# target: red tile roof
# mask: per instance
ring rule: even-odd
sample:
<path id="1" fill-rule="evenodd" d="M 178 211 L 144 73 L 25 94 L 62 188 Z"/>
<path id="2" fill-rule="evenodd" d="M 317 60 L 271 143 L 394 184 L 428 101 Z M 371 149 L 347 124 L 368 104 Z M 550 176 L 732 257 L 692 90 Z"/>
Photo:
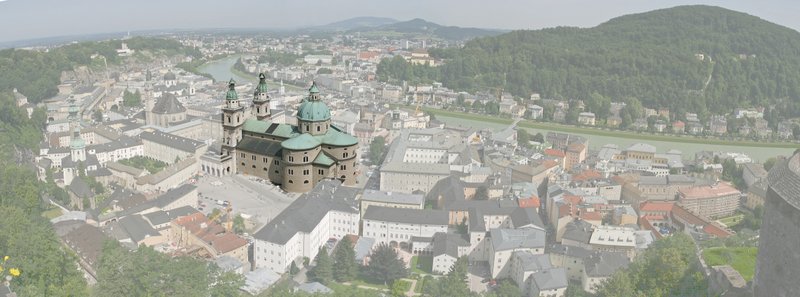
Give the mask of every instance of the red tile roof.
<path id="1" fill-rule="evenodd" d="M 229 232 L 222 226 L 213 221 L 209 220 L 203 213 L 195 213 L 190 215 L 177 218 L 172 223 L 183 227 L 199 239 L 205 242 L 219 253 L 225 253 L 239 248 L 247 244 L 247 240 L 233 233 Z"/>
<path id="2" fill-rule="evenodd" d="M 534 195 L 530 198 L 526 199 L 518 199 L 518 203 L 519 207 L 524 208 L 539 208 L 541 204 L 539 197 L 538 197 Z"/>
<path id="3" fill-rule="evenodd" d="M 603 215 L 599 212 L 585 212 L 580 215 L 581 219 L 587 220 L 598 221 L 602 221 Z"/>
<path id="4" fill-rule="evenodd" d="M 731 195 L 737 195 L 741 192 L 735 188 L 730 184 L 726 182 L 721 182 L 714 186 L 700 186 L 688 188 L 679 189 L 679 194 L 682 199 L 699 199 L 719 197 Z"/>
<path id="5" fill-rule="evenodd" d="M 671 212 L 675 204 L 675 201 L 647 201 L 640 204 L 639 209 L 641 213 L 646 212 Z"/>
<path id="6" fill-rule="evenodd" d="M 543 153 L 544 153 L 544 155 L 556 157 L 563 158 L 565 157 L 565 153 L 563 151 L 555 149 L 545 149 Z"/>

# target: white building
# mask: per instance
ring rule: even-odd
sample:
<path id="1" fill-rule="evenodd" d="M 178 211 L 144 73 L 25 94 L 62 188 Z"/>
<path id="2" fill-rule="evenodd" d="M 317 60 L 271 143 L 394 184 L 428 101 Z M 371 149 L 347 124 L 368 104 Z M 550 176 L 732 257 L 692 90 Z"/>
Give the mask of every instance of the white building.
<path id="1" fill-rule="evenodd" d="M 596 226 L 591 236 L 589 243 L 593 250 L 625 253 L 631 260 L 635 256 L 636 240 L 635 230 L 631 228 L 625 227 L 601 225 L 603 226 Z"/>
<path id="2" fill-rule="evenodd" d="M 372 206 L 365 213 L 363 219 L 363 229 L 362 236 L 375 238 L 377 243 L 385 243 L 391 246 L 398 246 L 406 247 L 413 237 L 432 237 L 438 232 L 447 232 L 448 223 L 449 221 L 448 212 L 439 210 L 423 210 Z"/>
<path id="3" fill-rule="evenodd" d="M 498 228 L 489 230 L 488 247 L 491 277 L 496 279 L 510 276 L 511 271 L 509 261 L 515 252 L 529 252 L 532 254 L 544 254 L 546 231 L 536 228 L 512 229 L 501 229 Z"/>
<path id="4" fill-rule="evenodd" d="M 267 268 L 279 274 L 286 272 L 293 261 L 307 257 L 311 259 L 315 258 L 319 250 L 330 237 L 340 239 L 347 234 L 358 234 L 359 213 L 352 198 L 355 197 L 356 189 L 341 186 L 341 182 L 334 180 L 325 180 L 318 183 L 311 192 L 306 193 L 293 202 L 280 214 L 253 235 L 255 240 L 253 250 L 254 260 L 256 268 Z"/>

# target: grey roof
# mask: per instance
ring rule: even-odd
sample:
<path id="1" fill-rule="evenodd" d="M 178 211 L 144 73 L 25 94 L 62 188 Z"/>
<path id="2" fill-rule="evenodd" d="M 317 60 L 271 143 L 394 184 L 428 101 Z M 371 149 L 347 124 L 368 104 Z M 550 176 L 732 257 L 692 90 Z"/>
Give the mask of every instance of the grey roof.
<path id="1" fill-rule="evenodd" d="M 442 175 L 450 175 L 450 166 L 447 164 L 438 164 L 415 163 L 395 162 L 391 162 L 386 164 L 381 168 L 381 172 L 411 173 L 421 174 Z"/>
<path id="2" fill-rule="evenodd" d="M 597 277 L 605 277 L 610 276 L 619 269 L 627 267 L 630 261 L 624 253 L 600 251 L 595 251 L 589 257 L 584 260 L 585 270 L 588 276 Z"/>
<path id="3" fill-rule="evenodd" d="M 366 237 L 359 237 L 354 246 L 355 256 L 355 260 L 359 261 L 363 259 L 370 254 L 374 246 L 376 241 L 374 238 Z"/>
<path id="4" fill-rule="evenodd" d="M 99 177 L 110 176 L 114 174 L 108 169 L 104 167 L 100 167 L 96 170 L 87 172 L 87 176 L 94 177 Z"/>
<path id="5" fill-rule="evenodd" d="M 441 255 L 446 254 L 455 258 L 459 258 L 458 252 L 458 248 L 461 247 L 469 246 L 469 244 L 461 235 L 457 234 L 453 234 L 441 232 L 434 233 L 433 242 L 433 256 L 435 257 Z"/>
<path id="6" fill-rule="evenodd" d="M 86 198 L 94 196 L 94 194 L 89 186 L 82 178 L 77 177 L 72 180 L 69 186 L 69 190 L 73 192 L 76 196 L 82 198 Z"/>
<path id="7" fill-rule="evenodd" d="M 153 228 L 142 216 L 138 215 L 128 216 L 119 220 L 119 225 L 124 228 L 127 233 L 133 241 L 137 243 L 143 240 L 148 237 L 154 236 L 158 236 L 161 234 Z"/>
<path id="8" fill-rule="evenodd" d="M 100 144 L 91 145 L 86 148 L 89 150 L 95 150 L 96 153 L 103 152 L 108 152 L 120 149 L 134 147 L 142 144 L 141 139 L 138 139 L 123 135 L 117 139 L 106 143 Z"/>
<path id="9" fill-rule="evenodd" d="M 486 226 L 482 213 L 473 207 L 468 210 L 469 219 L 468 222 L 469 232 L 486 232 Z"/>
<path id="10" fill-rule="evenodd" d="M 552 268 L 553 267 L 551 263 L 549 255 L 543 254 L 534 254 L 528 251 L 515 251 L 512 256 L 520 260 L 522 269 L 524 271 L 540 271 Z"/>
<path id="11" fill-rule="evenodd" d="M 373 206 L 368 208 L 363 217 L 364 220 L 370 220 L 392 222 L 398 223 L 415 224 L 442 225 L 448 225 L 449 219 L 449 215 L 448 211 L 424 209 L 410 209 L 389 207 Z"/>
<path id="12" fill-rule="evenodd" d="M 655 153 L 656 151 L 656 147 L 652 145 L 643 143 L 637 143 L 630 146 L 625 150 L 629 151 L 644 152 L 651 153 Z"/>
<path id="13" fill-rule="evenodd" d="M 567 239 L 582 243 L 589 243 L 593 229 L 593 225 L 583 220 L 574 220 L 566 224 L 562 238 L 563 239 Z"/>
<path id="14" fill-rule="evenodd" d="M 64 221 L 73 221 L 71 220 L 83 221 L 85 222 L 87 218 L 87 213 L 82 211 L 70 211 L 58 217 L 57 217 L 50 220 L 51 224 L 53 224 Z"/>
<path id="15" fill-rule="evenodd" d="M 538 292 L 544 290 L 550 290 L 562 288 L 566 288 L 568 285 L 567 277 L 565 268 L 554 268 L 541 271 L 535 273 L 530 276 L 531 282 L 531 292 Z"/>
<path id="16" fill-rule="evenodd" d="M 328 294 L 333 292 L 334 291 L 318 282 L 313 282 L 309 283 L 305 283 L 300 285 L 296 287 L 297 290 L 307 292 L 305 293 L 314 294 L 320 293 L 323 294 Z"/>
<path id="17" fill-rule="evenodd" d="M 424 196 L 419 194 L 412 194 L 393 192 L 389 192 L 376 190 L 366 189 L 361 196 L 361 200 L 379 202 L 400 204 L 421 205 L 424 203 Z"/>
<path id="18" fill-rule="evenodd" d="M 759 197 L 766 198 L 767 183 L 762 180 L 762 181 L 757 182 L 752 185 L 748 188 L 748 193 L 751 193 Z"/>
<path id="19" fill-rule="evenodd" d="M 116 213 L 110 215 L 110 217 L 123 217 L 139 213 L 154 207 L 160 209 L 162 209 L 173 202 L 185 196 L 196 189 L 198 187 L 188 184 L 182 186 L 171 190 L 151 200 L 147 200 L 139 204 L 131 206 L 130 207 Z"/>
<path id="20" fill-rule="evenodd" d="M 198 212 L 196 209 L 190 206 L 184 206 L 179 208 L 171 210 L 163 211 L 165 210 L 160 210 L 143 215 L 153 226 L 169 223 L 171 221 L 180 217 L 189 215 Z"/>
<path id="21" fill-rule="evenodd" d="M 283 154 L 281 153 L 282 147 L 280 141 L 272 141 L 270 140 L 251 137 L 246 137 L 241 140 L 237 145 L 237 149 L 249 152 L 257 153 L 262 155 L 273 156 L 280 156 Z"/>
<path id="22" fill-rule="evenodd" d="M 228 255 L 223 255 L 214 260 L 214 262 L 218 267 L 224 271 L 234 271 L 244 266 L 243 265 L 243 264 L 237 259 Z"/>
<path id="23" fill-rule="evenodd" d="M 512 223 L 515 228 L 527 227 L 533 227 L 544 228 L 544 225 L 539 215 L 534 208 L 515 208 L 511 214 L 511 219 Z"/>
<path id="24" fill-rule="evenodd" d="M 84 223 L 62 237 L 65 243 L 80 256 L 82 260 L 83 260 L 93 267 L 97 267 L 99 256 L 101 255 L 104 242 L 108 237 L 97 227 Z"/>
<path id="25" fill-rule="evenodd" d="M 354 200 L 354 195 L 351 188 L 341 186 L 341 182 L 337 180 L 323 180 L 316 185 L 310 192 L 304 194 L 298 198 L 266 225 L 254 234 L 254 238 L 261 240 L 279 244 L 284 244 L 298 232 L 303 232 L 310 233 L 330 210 L 351 213 L 358 213 Z"/>
<path id="26" fill-rule="evenodd" d="M 154 142 L 160 144 L 189 153 L 194 153 L 198 149 L 205 145 L 204 143 L 190 139 L 157 131 L 152 132 L 142 132 L 140 135 L 141 139 Z"/>
<path id="27" fill-rule="evenodd" d="M 549 246 L 548 253 L 565 255 L 566 256 L 583 259 L 587 258 L 591 255 L 591 251 L 586 249 L 582 247 L 574 246 L 559 244 L 554 244 Z"/>
<path id="28" fill-rule="evenodd" d="M 493 247 L 495 251 L 499 251 L 520 248 L 543 248 L 545 245 L 545 231 L 543 230 L 527 228 L 525 229 L 506 229 L 494 228 L 489 231 Z"/>
<path id="29" fill-rule="evenodd" d="M 174 95 L 170 93 L 163 93 L 162 97 L 157 101 L 152 110 L 153 113 L 162 114 L 172 114 L 176 113 L 185 112 L 186 108 L 182 105 Z"/>
<path id="30" fill-rule="evenodd" d="M 795 208 L 800 210 L 800 154 L 796 154 L 787 160 L 778 162 L 770 171 L 767 178 L 768 180 L 769 188 L 774 191 L 784 200 Z"/>

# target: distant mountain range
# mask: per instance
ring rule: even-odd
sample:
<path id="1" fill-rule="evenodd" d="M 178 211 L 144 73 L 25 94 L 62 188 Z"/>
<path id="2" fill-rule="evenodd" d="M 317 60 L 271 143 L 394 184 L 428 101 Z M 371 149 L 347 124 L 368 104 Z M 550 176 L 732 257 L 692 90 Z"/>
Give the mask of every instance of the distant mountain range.
<path id="1" fill-rule="evenodd" d="M 410 37 L 421 35 L 449 40 L 465 40 L 480 37 L 498 35 L 507 32 L 502 30 L 498 30 L 475 28 L 471 28 L 452 26 L 445 26 L 417 18 L 407 21 L 399 21 L 390 18 L 374 17 L 357 17 L 313 28 L 317 30 L 330 31 L 345 31 L 353 33 L 380 32 L 391 32 Z"/>
<path id="2" fill-rule="evenodd" d="M 367 16 L 363 17 L 357 17 L 331 23 L 326 25 L 320 26 L 318 28 L 322 29 L 338 31 L 346 31 L 359 28 L 367 28 L 376 27 L 393 24 L 399 22 L 398 20 L 390 18 L 380 17 L 372 17 Z"/>

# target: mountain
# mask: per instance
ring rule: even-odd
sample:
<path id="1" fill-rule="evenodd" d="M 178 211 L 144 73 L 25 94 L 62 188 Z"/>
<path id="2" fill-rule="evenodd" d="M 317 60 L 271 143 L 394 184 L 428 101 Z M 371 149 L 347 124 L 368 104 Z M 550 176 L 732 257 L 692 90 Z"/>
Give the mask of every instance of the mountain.
<path id="1" fill-rule="evenodd" d="M 537 30 L 516 31 L 497 36 L 474 39 L 466 43 L 464 47 L 430 52 L 445 63 L 434 70 L 405 71 L 401 65 L 386 60 L 379 68 L 379 77 L 411 80 L 420 80 L 415 74 L 438 80 L 451 89 L 473 91 L 497 86 L 525 99 L 535 92 L 547 98 L 582 99 L 593 112 L 608 101 L 635 102 L 649 108 L 670 108 L 674 115 L 692 111 L 707 117 L 711 113 L 727 113 L 738 107 L 772 107 L 782 116 L 800 116 L 800 33 L 747 14 L 711 6 L 680 6 L 614 18 L 593 28 L 562 27 Z"/>
<path id="2" fill-rule="evenodd" d="M 427 36 L 450 40 L 465 40 L 485 36 L 499 35 L 505 31 L 475 28 L 468 28 L 453 26 L 445 26 L 441 25 L 421 19 L 417 18 L 408 21 L 398 22 L 375 27 L 368 28 L 364 27 L 351 29 L 352 32 L 392 32 L 410 36 L 426 35 Z"/>
<path id="3" fill-rule="evenodd" d="M 344 31 L 351 30 L 357 28 L 379 27 L 380 26 L 396 23 L 399 21 L 391 18 L 379 17 L 356 17 L 320 26 L 320 28 L 337 31 Z"/>

